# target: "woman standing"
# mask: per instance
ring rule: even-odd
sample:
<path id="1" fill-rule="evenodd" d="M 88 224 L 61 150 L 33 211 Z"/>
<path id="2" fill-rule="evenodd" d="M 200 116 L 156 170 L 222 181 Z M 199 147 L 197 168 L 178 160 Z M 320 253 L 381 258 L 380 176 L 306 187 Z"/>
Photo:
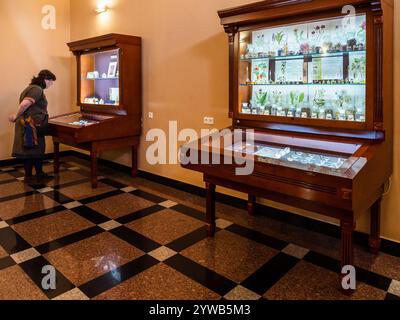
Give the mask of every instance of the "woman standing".
<path id="1" fill-rule="evenodd" d="M 25 182 L 29 183 L 38 182 L 40 183 L 52 177 L 43 172 L 43 161 L 45 153 L 45 137 L 48 120 L 48 116 L 47 107 L 48 103 L 43 90 L 50 88 L 57 77 L 51 72 L 47 70 L 41 70 L 37 77 L 33 78 L 30 85 L 21 93 L 20 100 L 20 105 L 17 113 L 9 117 L 10 122 L 15 123 L 15 135 L 12 156 L 16 158 L 24 161 L 25 177 Z M 33 177 L 33 167 L 35 168 L 37 182 Z"/>

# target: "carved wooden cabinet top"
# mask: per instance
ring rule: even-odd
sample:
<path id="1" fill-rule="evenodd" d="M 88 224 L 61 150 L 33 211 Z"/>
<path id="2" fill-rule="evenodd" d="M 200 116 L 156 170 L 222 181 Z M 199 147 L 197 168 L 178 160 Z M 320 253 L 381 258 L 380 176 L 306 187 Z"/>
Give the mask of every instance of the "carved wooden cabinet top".
<path id="1" fill-rule="evenodd" d="M 234 24 L 243 24 L 254 23 L 258 21 L 272 20 L 277 18 L 300 13 L 313 13 L 334 10 L 348 5 L 352 5 L 357 9 L 364 9 L 366 8 L 374 12 L 381 12 L 382 10 L 381 2 L 384 1 L 393 7 L 393 0 L 267 0 L 218 11 L 219 16 L 223 25 Z"/>
<path id="2" fill-rule="evenodd" d="M 90 50 L 107 47 L 117 46 L 122 44 L 135 45 L 139 45 L 140 47 L 142 41 L 140 37 L 112 33 L 104 35 L 90 38 L 76 41 L 68 43 L 68 46 L 72 52 L 77 53 L 84 51 Z"/>

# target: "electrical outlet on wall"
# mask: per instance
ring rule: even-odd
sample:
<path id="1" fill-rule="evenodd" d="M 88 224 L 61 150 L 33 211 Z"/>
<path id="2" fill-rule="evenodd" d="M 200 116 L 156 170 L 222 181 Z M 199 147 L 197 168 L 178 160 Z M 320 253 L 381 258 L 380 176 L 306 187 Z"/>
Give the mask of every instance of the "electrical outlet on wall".
<path id="1" fill-rule="evenodd" d="M 148 117 L 150 118 L 148 119 L 153 119 L 154 117 L 154 113 L 153 112 L 149 112 Z"/>
<path id="2" fill-rule="evenodd" d="M 215 121 L 213 117 L 204 117 L 204 124 L 209 125 L 214 125 L 215 123 Z"/>

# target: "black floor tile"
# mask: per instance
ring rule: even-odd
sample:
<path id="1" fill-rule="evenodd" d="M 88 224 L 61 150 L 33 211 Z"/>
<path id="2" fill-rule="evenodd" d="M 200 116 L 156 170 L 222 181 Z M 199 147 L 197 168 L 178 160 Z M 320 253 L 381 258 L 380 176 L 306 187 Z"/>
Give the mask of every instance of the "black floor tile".
<path id="1" fill-rule="evenodd" d="M 379 289 L 386 291 L 389 289 L 392 279 L 361 268 L 356 268 L 356 277 L 357 281 L 360 281 Z"/>
<path id="2" fill-rule="evenodd" d="M 200 211 L 186 206 L 181 204 L 178 204 L 172 208 L 170 208 L 176 211 L 177 211 L 194 218 L 200 220 L 204 222 L 206 222 L 206 216 L 205 212 Z"/>
<path id="3" fill-rule="evenodd" d="M 18 199 L 26 197 L 28 197 L 38 192 L 36 191 L 30 191 L 28 192 L 19 194 L 5 197 L 1 198 L 0 199 L 0 203 L 4 202 Z"/>
<path id="4" fill-rule="evenodd" d="M 107 217 L 90 208 L 83 205 L 72 209 L 71 211 L 72 211 L 77 214 L 95 224 L 101 224 L 106 222 L 110 220 L 111 219 Z"/>
<path id="5" fill-rule="evenodd" d="M 102 200 L 115 196 L 122 194 L 123 194 L 123 192 L 119 190 L 115 190 L 110 192 L 95 196 L 86 198 L 78 201 L 83 204 L 87 204 Z"/>
<path id="6" fill-rule="evenodd" d="M 56 206 L 56 207 L 48 209 L 43 210 L 29 214 L 28 214 L 5 221 L 10 225 L 13 225 L 21 223 L 35 219 L 43 217 L 57 213 L 66 210 L 65 207 L 61 206 Z"/>
<path id="7" fill-rule="evenodd" d="M 258 270 L 247 279 L 241 283 L 241 285 L 254 292 L 260 295 L 263 295 L 273 286 L 290 270 L 300 261 L 296 258 L 283 253 L 279 253 L 265 264 Z"/>
<path id="8" fill-rule="evenodd" d="M 142 218 L 165 209 L 164 207 L 157 205 L 150 207 L 124 216 L 117 219 L 115 220 L 118 222 L 122 224 L 126 224 Z"/>
<path id="9" fill-rule="evenodd" d="M 56 190 L 53 191 L 49 191 L 51 192 L 44 193 L 44 195 L 60 204 L 66 204 L 72 202 L 76 201 L 70 198 L 65 196 L 58 191 Z"/>
<path id="10" fill-rule="evenodd" d="M 56 240 L 40 245 L 36 247 L 36 250 L 42 254 L 48 253 L 64 247 L 66 246 L 85 239 L 92 237 L 105 231 L 101 228 L 97 226 L 94 227 L 72 234 Z"/>
<path id="11" fill-rule="evenodd" d="M 207 226 L 204 226 L 176 240 L 175 240 L 167 245 L 166 246 L 171 249 L 177 252 L 180 252 L 203 240 L 207 238 Z"/>
<path id="12" fill-rule="evenodd" d="M 141 190 L 134 190 L 136 191 L 132 191 L 131 194 L 138 196 L 154 203 L 161 203 L 167 200 L 167 199 L 151 194 Z"/>
<path id="13" fill-rule="evenodd" d="M 66 277 L 56 270 L 56 290 L 44 290 L 42 286 L 42 282 L 44 278 L 48 273 L 42 273 L 44 266 L 52 266 L 42 255 L 36 258 L 25 262 L 19 265 L 29 276 L 32 280 L 43 292 L 50 299 L 54 298 L 62 294 L 71 290 L 75 287 Z"/>
<path id="14" fill-rule="evenodd" d="M 302 259 L 304 260 L 311 263 L 340 274 L 341 268 L 340 269 L 341 262 L 333 258 L 311 251 Z"/>
<path id="15" fill-rule="evenodd" d="M 99 180 L 101 183 L 106 184 L 113 187 L 117 189 L 122 189 L 128 187 L 128 185 L 121 183 L 111 179 L 106 178 L 104 179 Z"/>
<path id="16" fill-rule="evenodd" d="M 385 300 L 390 301 L 400 301 L 400 297 L 392 294 L 391 293 L 387 293 Z"/>
<path id="17" fill-rule="evenodd" d="M 187 258 L 179 254 L 178 254 L 165 261 L 164 263 L 185 275 L 195 281 L 199 283 L 222 296 L 224 296 L 237 286 L 236 283 L 222 276 L 211 270 L 206 268 Z"/>
<path id="18" fill-rule="evenodd" d="M 16 264 L 14 260 L 9 256 L 5 257 L 0 259 L 0 270 L 2 270 L 12 266 Z"/>
<path id="19" fill-rule="evenodd" d="M 43 183 L 39 183 L 34 182 L 27 184 L 30 185 L 28 186 L 36 190 L 38 190 L 43 189 L 47 187 L 47 185 Z"/>
<path id="20" fill-rule="evenodd" d="M 60 189 L 69 187 L 85 183 L 89 182 L 89 179 L 85 178 L 79 180 L 66 183 L 57 185 L 53 187 L 51 187 L 55 190 L 60 190 Z"/>
<path id="21" fill-rule="evenodd" d="M 286 247 L 289 243 L 269 236 L 264 234 L 253 230 L 234 224 L 230 226 L 229 226 L 226 230 L 254 241 L 280 251 Z"/>
<path id="22" fill-rule="evenodd" d="M 109 290 L 123 282 L 148 269 L 159 263 L 159 261 L 147 255 L 145 255 L 116 269 L 79 287 L 80 290 L 84 293 L 90 298 L 93 298 L 104 292 Z"/>
<path id="23" fill-rule="evenodd" d="M 12 179 L 0 181 L 0 185 L 11 183 L 17 181 L 19 181 L 13 178 L 10 178 Z"/>
<path id="24" fill-rule="evenodd" d="M 7 228 L 0 229 L 0 244 L 7 253 L 11 255 L 28 249 L 32 246 L 26 241 L 11 228 L 7 227 Z"/>
<path id="25" fill-rule="evenodd" d="M 160 247 L 161 247 L 161 245 L 150 239 L 130 229 L 125 226 L 121 226 L 121 227 L 111 230 L 110 233 L 111 233 L 123 240 L 129 243 L 139 249 L 147 253 L 152 251 Z"/>

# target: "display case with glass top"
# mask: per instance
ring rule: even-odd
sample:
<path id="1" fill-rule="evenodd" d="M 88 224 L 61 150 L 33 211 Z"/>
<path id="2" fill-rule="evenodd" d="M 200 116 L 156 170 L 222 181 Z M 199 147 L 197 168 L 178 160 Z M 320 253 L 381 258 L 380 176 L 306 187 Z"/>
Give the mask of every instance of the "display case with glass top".
<path id="1" fill-rule="evenodd" d="M 141 38 L 137 37 L 117 34 L 110 34 L 74 42 L 67 44 L 76 57 L 77 73 L 77 104 L 80 110 L 73 113 L 54 117 L 50 119 L 50 127 L 53 138 L 56 157 L 55 166 L 55 172 L 59 170 L 58 152 L 60 143 L 90 151 L 92 164 L 92 186 L 97 187 L 97 158 L 100 151 L 110 149 L 128 147 L 132 147 L 132 176 L 137 174 L 137 152 L 141 131 L 142 98 L 141 87 Z"/>
<path id="2" fill-rule="evenodd" d="M 375 253 L 379 251 L 380 242 L 379 227 L 381 198 L 393 168 L 393 0 L 268 0 L 219 11 L 219 16 L 229 41 L 229 115 L 232 119 L 232 126 L 221 131 L 220 147 L 203 142 L 216 137 L 212 135 L 184 145 L 181 150 L 181 163 L 184 168 L 201 172 L 207 188 L 207 202 L 206 209 L 209 235 L 213 236 L 216 231 L 215 218 L 215 194 L 216 186 L 234 189 L 248 195 L 248 212 L 253 215 L 257 198 L 261 198 L 339 219 L 342 237 L 341 265 L 354 265 L 352 237 L 358 216 L 371 212 L 370 250 Z M 237 174 L 247 161 L 253 164 L 253 169 Z M 193 153 L 203 160 L 197 163 L 189 158 Z M 225 138 L 234 135 L 239 130 L 239 141 Z M 216 163 L 202 159 L 220 159 Z M 254 139 L 247 140 L 247 134 L 254 135 Z"/>

